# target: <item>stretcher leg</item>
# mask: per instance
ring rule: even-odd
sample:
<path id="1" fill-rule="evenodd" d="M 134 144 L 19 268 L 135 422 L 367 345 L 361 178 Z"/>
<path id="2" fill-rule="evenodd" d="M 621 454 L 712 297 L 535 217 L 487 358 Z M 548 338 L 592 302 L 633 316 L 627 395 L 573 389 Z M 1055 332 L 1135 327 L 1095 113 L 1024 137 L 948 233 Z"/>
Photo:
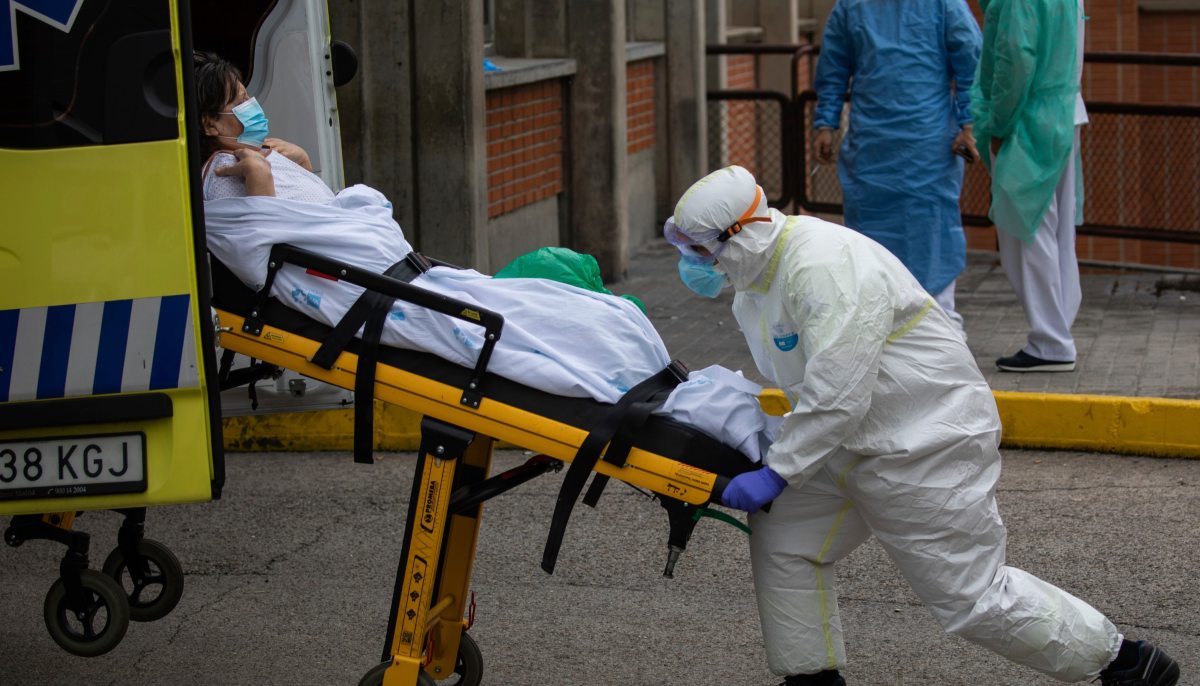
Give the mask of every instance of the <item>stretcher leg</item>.
<path id="1" fill-rule="evenodd" d="M 441 569 L 446 566 L 443 561 L 444 543 L 452 535 L 449 508 L 456 473 L 461 465 L 468 471 L 481 471 L 484 479 L 491 456 L 491 440 L 480 440 L 481 447 L 472 452 L 474 465 L 467 467 L 464 460 L 475 437 L 474 433 L 428 417 L 422 420 L 422 440 L 406 524 L 404 545 L 397 576 L 383 664 L 369 672 L 360 683 L 387 686 L 411 686 L 433 681 L 422 670 L 429 626 L 433 618 L 443 616 L 456 604 L 461 609 L 461 600 L 437 595 Z M 471 557 L 473 555 L 477 524 L 468 523 Z M 469 537 L 460 530 L 458 540 Z M 455 628 L 461 636 L 461 620 Z"/>
<path id="2" fill-rule="evenodd" d="M 467 627 L 462 621 L 469 602 L 469 589 L 482 512 L 482 503 L 478 503 L 451 512 L 448 534 L 443 547 L 443 559 L 435 591 L 439 605 L 449 600 L 444 610 L 431 619 L 429 644 L 432 653 L 426 655 L 426 670 L 435 680 L 448 678 L 451 673 L 460 672 L 462 686 L 481 677 L 482 663 L 478 649 L 465 634 Z M 458 468 L 453 493 L 465 492 L 486 479 L 490 470 L 494 443 L 493 438 L 477 436 L 467 449 Z M 464 664 L 458 665 L 461 657 Z"/>

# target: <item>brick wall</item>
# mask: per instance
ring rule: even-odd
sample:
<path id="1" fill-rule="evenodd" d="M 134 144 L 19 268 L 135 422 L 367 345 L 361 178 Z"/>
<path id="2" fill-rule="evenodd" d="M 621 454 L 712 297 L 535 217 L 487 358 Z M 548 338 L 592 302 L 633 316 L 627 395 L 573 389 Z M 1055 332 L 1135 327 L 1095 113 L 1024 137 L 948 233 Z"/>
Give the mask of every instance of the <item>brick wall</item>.
<path id="1" fill-rule="evenodd" d="M 1118 120 L 1097 115 L 1084 131 L 1085 187 L 1088 201 L 1084 211 L 1088 222 L 1132 225 L 1193 231 L 1200 229 L 1200 209 L 1195 207 L 1197 168 L 1200 140 L 1196 140 L 1194 123 L 1147 117 L 1129 118 L 1116 125 Z M 1087 7 L 1086 49 L 1092 51 L 1167 52 L 1196 52 L 1200 44 L 1200 15 L 1193 13 L 1140 13 L 1136 0 L 1089 0 Z M 1154 104 L 1197 104 L 1200 100 L 1200 69 L 1179 67 L 1124 66 L 1091 64 L 1085 66 L 1083 89 L 1086 100 Z M 1200 247 L 1189 244 L 1082 236 L 1077 241 L 1078 257 L 1086 259 L 1188 268 L 1200 268 Z M 1194 199 L 1190 211 L 1180 201 L 1190 196 Z M 1170 216 L 1164 211 L 1169 205 L 1175 212 Z"/>
<path id="2" fill-rule="evenodd" d="M 486 98 L 487 131 L 488 215 L 490 219 L 562 192 L 563 166 L 563 88 L 560 80 L 552 80 L 488 91 Z"/>
<path id="3" fill-rule="evenodd" d="M 1138 40 L 1140 50 L 1145 52 L 1200 53 L 1200 13 L 1144 13 L 1140 16 Z M 1200 69 L 1189 67 L 1156 67 L 1144 66 L 1139 68 L 1139 103 L 1200 104 Z"/>
<path id="4" fill-rule="evenodd" d="M 648 59 L 627 64 L 627 95 L 627 152 L 631 155 L 654 147 L 656 134 L 655 81 L 654 60 Z"/>
<path id="5" fill-rule="evenodd" d="M 1139 16 L 1137 0 L 1086 0 L 1085 10 L 1088 20 L 1085 24 L 1085 50 L 1107 52 L 1138 52 L 1138 30 Z M 1111 102 L 1137 102 L 1138 96 L 1139 68 L 1132 66 L 1093 64 L 1085 68 L 1082 81 L 1083 97 L 1088 100 Z"/>

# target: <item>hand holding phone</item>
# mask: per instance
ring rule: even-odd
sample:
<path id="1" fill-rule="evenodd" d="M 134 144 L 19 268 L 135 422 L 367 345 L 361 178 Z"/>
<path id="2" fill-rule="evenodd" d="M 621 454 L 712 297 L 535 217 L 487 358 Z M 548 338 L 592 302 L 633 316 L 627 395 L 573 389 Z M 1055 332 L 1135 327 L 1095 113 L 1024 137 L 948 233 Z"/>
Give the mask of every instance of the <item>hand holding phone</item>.
<path id="1" fill-rule="evenodd" d="M 972 164 L 976 162 L 978 158 L 977 154 L 968 144 L 962 143 L 954 145 L 953 153 L 963 158 L 968 164 Z"/>
<path id="2" fill-rule="evenodd" d="M 973 126 L 970 124 L 965 124 L 954 138 L 952 145 L 952 153 L 963 158 L 968 164 L 972 164 L 979 160 L 980 156 L 975 146 L 976 142 L 973 133 Z"/>

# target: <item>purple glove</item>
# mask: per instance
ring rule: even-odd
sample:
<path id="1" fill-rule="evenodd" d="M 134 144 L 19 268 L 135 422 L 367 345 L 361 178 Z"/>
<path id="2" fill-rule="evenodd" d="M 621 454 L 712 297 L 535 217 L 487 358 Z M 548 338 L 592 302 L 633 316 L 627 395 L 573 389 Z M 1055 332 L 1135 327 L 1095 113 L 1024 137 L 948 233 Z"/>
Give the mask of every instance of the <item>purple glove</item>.
<path id="1" fill-rule="evenodd" d="M 727 506 L 751 513 L 756 512 L 779 495 L 788 484 L 784 479 L 768 467 L 765 466 L 757 470 L 743 473 L 734 477 L 726 487 L 721 497 L 723 503 Z"/>

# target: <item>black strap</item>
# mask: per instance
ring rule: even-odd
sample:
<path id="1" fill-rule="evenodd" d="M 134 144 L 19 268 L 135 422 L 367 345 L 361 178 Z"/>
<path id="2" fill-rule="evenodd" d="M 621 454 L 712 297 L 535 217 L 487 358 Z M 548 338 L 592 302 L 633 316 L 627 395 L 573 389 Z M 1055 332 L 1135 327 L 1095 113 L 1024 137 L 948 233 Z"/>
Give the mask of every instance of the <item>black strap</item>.
<path id="1" fill-rule="evenodd" d="M 601 451 L 611 440 L 631 407 L 646 400 L 662 390 L 672 388 L 680 382 L 677 369 L 674 364 L 630 389 L 591 430 L 580 446 L 564 478 L 555 507 L 541 565 L 548 574 L 553 572 L 570 515 L 588 477 L 599 460 Z"/>
<path id="2" fill-rule="evenodd" d="M 223 351 L 219 366 L 218 375 L 218 380 L 221 385 L 222 390 L 224 390 L 224 385 L 228 380 L 235 355 L 234 351 L 226 349 Z"/>
<path id="3" fill-rule="evenodd" d="M 374 388 L 380 343 L 384 323 L 394 299 L 372 293 L 372 303 L 363 328 L 362 341 L 359 351 L 355 385 L 354 430 L 353 443 L 354 459 L 356 463 L 373 464 L 373 422 Z"/>
<path id="4" fill-rule="evenodd" d="M 251 411 L 257 411 L 259 403 L 258 402 L 257 387 L 255 382 L 251 382 L 248 386 L 248 396 L 250 403 Z M 255 367 L 255 359 L 250 357 L 250 366 Z"/>
<path id="5" fill-rule="evenodd" d="M 337 359 L 350 343 L 365 323 L 378 298 L 372 298 L 375 294 L 370 291 L 364 291 L 329 334 L 325 336 L 322 344 L 310 360 L 314 364 L 328 370 L 332 368 Z"/>
<path id="6" fill-rule="evenodd" d="M 624 466 L 637 436 L 641 434 L 651 413 L 663 404 L 677 384 L 687 380 L 689 371 L 683 363 L 674 359 L 666 369 L 675 375 L 677 381 L 656 391 L 644 400 L 632 404 L 621 419 L 620 424 L 605 453 L 604 460 L 619 467 Z M 583 499 L 584 504 L 594 508 L 597 504 L 609 480 L 606 475 L 598 474 L 593 478 L 589 488 Z"/>
<path id="7" fill-rule="evenodd" d="M 355 463 L 373 464 L 373 424 L 374 388 L 380 343 L 385 321 L 396 298 L 371 291 L 364 291 L 330 333 L 310 361 L 323 368 L 330 369 L 358 332 L 362 332 L 355 383 L 354 427 L 353 450 Z M 383 275 L 409 283 L 430 267 L 419 253 L 411 252 L 405 258 L 387 269 Z"/>
<path id="8" fill-rule="evenodd" d="M 372 298 L 373 292 L 365 291 L 356 301 L 328 335 L 310 361 L 325 369 L 331 369 L 337 358 L 346 348 L 366 322 L 373 307 L 378 305 L 379 300 L 382 296 Z M 423 263 L 424 258 L 414 251 L 384 272 L 385 275 L 409 283 L 430 268 Z M 392 305 L 389 301 L 388 308 Z"/>
<path id="9" fill-rule="evenodd" d="M 635 403 L 628 408 L 604 455 L 603 460 L 623 468 L 632 448 L 636 436 L 640 434 L 653 410 L 662 405 L 669 393 L 669 389 L 660 389 L 644 402 Z M 608 475 L 596 474 L 593 478 L 588 490 L 583 499 L 584 504 L 592 508 L 596 506 L 609 480 Z"/>

